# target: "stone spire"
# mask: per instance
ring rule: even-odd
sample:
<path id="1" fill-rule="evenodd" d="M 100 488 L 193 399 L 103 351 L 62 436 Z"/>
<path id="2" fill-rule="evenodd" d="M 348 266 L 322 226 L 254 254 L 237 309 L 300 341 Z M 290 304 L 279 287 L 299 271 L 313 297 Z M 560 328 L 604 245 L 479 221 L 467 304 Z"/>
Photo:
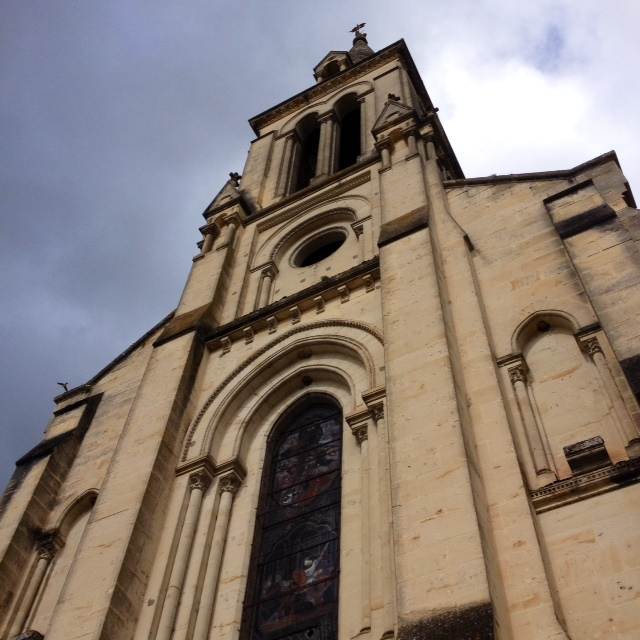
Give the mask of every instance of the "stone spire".
<path id="1" fill-rule="evenodd" d="M 355 35 L 352 48 L 348 53 L 353 64 L 357 64 L 375 53 L 368 45 L 366 37 L 367 33 L 361 33 L 360 29 L 364 27 L 366 23 L 363 23 L 356 26 L 355 28 L 351 30 Z"/>

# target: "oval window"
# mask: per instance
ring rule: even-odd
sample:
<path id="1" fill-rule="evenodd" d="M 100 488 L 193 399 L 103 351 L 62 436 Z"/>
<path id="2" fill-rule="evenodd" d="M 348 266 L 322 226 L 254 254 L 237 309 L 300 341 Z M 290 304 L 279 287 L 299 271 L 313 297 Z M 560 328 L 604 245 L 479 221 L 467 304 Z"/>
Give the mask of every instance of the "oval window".
<path id="1" fill-rule="evenodd" d="M 344 243 L 346 239 L 346 233 L 341 230 L 332 230 L 314 238 L 305 244 L 298 250 L 293 259 L 294 266 L 299 267 L 305 267 L 313 265 L 324 260 L 336 252 Z"/>

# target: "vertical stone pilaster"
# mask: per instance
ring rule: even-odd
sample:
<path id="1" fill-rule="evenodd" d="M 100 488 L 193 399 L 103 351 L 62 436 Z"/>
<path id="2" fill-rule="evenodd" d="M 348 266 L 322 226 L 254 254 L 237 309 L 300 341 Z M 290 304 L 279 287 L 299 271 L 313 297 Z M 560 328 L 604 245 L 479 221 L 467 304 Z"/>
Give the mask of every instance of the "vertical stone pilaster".
<path id="1" fill-rule="evenodd" d="M 168 587 L 164 602 L 156 640 L 171 640 L 174 622 L 182 590 L 182 586 L 186 572 L 189 557 L 193 542 L 200 511 L 203 496 L 211 481 L 209 474 L 205 469 L 200 469 L 189 475 L 189 500 L 186 513 L 179 536 L 178 546 L 171 573 Z"/>
<path id="2" fill-rule="evenodd" d="M 382 575 L 383 617 L 383 633 L 382 638 L 390 638 L 395 636 L 395 585 L 393 560 L 394 556 L 393 523 L 391 496 L 391 485 L 389 447 L 389 440 L 386 427 L 384 402 L 381 400 L 369 405 L 370 412 L 376 425 L 378 440 L 378 497 L 380 501 L 380 521 L 379 525 L 381 544 Z"/>
<path id="3" fill-rule="evenodd" d="M 369 631 L 371 627 L 371 559 L 372 555 L 371 540 L 371 531 L 376 529 L 372 525 L 372 515 L 370 505 L 371 494 L 370 485 L 372 476 L 370 469 L 368 431 L 369 431 L 369 420 L 368 416 L 357 416 L 353 419 L 347 417 L 346 419 L 360 447 L 361 480 L 360 484 L 361 502 L 361 565 L 362 587 L 361 616 L 361 633 Z"/>
<path id="4" fill-rule="evenodd" d="M 510 380 L 513 385 L 525 432 L 536 476 L 548 476 L 547 481 L 551 482 L 557 479 L 556 473 L 548 459 L 541 434 L 541 430 L 536 419 L 527 390 L 527 379 L 524 365 L 522 363 L 508 369 Z"/>
<path id="5" fill-rule="evenodd" d="M 228 527 L 234 497 L 241 485 L 241 479 L 235 471 L 219 477 L 218 488 L 221 494 L 212 542 L 208 559 L 206 565 L 206 570 L 195 628 L 192 640 L 207 640 L 213 612 L 215 597 Z"/>
<path id="6" fill-rule="evenodd" d="M 24 630 L 25 623 L 32 609 L 37 594 L 42 584 L 45 575 L 50 564 L 58 551 L 62 546 L 61 542 L 55 533 L 51 533 L 39 539 L 37 543 L 37 561 L 35 569 L 30 579 L 26 590 L 20 604 L 9 634 L 12 637 L 21 634 Z"/>
<path id="7" fill-rule="evenodd" d="M 290 177 L 293 170 L 292 162 L 294 145 L 295 145 L 295 133 L 292 133 L 286 137 L 284 143 L 284 148 L 275 195 L 276 198 L 280 198 L 288 194 L 290 182 Z"/>
<path id="8" fill-rule="evenodd" d="M 273 281 L 276 275 L 276 267 L 272 262 L 263 267 L 260 273 L 260 285 L 258 289 L 258 300 L 257 298 L 255 309 L 259 309 L 265 307 L 269 304 L 270 300 Z"/>
<path id="9" fill-rule="evenodd" d="M 638 449 L 634 445 L 640 441 L 639 436 L 633 424 L 607 362 L 601 346 L 597 337 L 593 336 L 579 341 L 582 349 L 589 357 L 595 366 L 599 380 L 604 391 L 615 426 L 629 454 Z"/>

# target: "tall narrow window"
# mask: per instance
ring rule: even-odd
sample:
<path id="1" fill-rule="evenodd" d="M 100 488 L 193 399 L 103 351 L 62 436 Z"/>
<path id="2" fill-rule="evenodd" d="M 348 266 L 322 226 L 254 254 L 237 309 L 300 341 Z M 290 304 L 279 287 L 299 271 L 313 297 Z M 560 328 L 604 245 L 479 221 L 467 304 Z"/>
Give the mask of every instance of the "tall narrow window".
<path id="1" fill-rule="evenodd" d="M 262 495 L 257 520 L 251 569 L 243 619 L 243 638 L 250 640 L 336 640 L 337 633 L 341 475 L 342 416 L 337 406 L 327 402 L 318 402 L 286 418 L 276 428 L 269 442 L 262 483 Z"/>
<path id="2" fill-rule="evenodd" d="M 299 133 L 301 140 L 298 165 L 294 192 L 302 189 L 309 185 L 311 181 L 316 175 L 320 137 L 320 130 L 318 122 L 313 118 L 307 118 L 299 126 Z"/>
<path id="3" fill-rule="evenodd" d="M 358 157 L 361 153 L 361 116 L 360 105 L 357 101 L 355 95 L 351 94 L 337 102 L 336 109 L 340 123 L 340 140 L 338 152 L 338 170 L 342 170 L 356 163 Z"/>

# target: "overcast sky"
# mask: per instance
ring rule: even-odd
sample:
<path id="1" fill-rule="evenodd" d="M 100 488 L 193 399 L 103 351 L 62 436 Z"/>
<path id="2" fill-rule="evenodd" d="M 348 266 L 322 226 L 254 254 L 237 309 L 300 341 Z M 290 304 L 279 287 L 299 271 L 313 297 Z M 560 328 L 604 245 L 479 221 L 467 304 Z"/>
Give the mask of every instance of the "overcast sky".
<path id="1" fill-rule="evenodd" d="M 352 26 L 362 21 L 374 51 L 404 37 L 467 177 L 570 168 L 614 148 L 640 200 L 640 45 L 640 4 L 635 0 L 537 0 L 526 3 L 509 0 L 396 0 L 392 2 L 329 0 L 247 0 L 235 3 L 218 0 L 0 0 L 0 100 L 2 209 L 0 243 L 0 492 L 10 477 L 16 460 L 41 439 L 62 382 L 81 385 L 175 307 L 200 238 L 201 213 L 233 170 L 241 172 L 252 135 L 247 119 L 313 84 L 312 68 L 328 51 L 350 49 Z"/>

